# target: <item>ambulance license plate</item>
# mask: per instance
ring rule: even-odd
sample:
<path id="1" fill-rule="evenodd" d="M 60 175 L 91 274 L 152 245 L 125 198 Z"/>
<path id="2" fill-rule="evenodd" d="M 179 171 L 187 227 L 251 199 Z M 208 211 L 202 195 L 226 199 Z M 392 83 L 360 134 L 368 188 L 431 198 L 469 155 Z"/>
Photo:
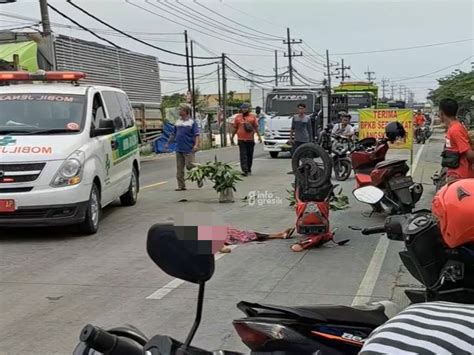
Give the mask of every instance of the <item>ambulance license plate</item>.
<path id="1" fill-rule="evenodd" d="M 0 199 L 0 213 L 3 212 L 14 212 L 16 209 L 15 204 L 15 200 L 11 200 L 11 199 L 4 200 Z"/>

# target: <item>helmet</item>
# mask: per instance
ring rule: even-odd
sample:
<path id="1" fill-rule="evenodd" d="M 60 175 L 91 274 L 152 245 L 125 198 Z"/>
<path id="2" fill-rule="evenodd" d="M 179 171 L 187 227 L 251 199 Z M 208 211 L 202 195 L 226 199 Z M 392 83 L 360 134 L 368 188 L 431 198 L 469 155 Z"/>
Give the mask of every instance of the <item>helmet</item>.
<path id="1" fill-rule="evenodd" d="M 399 138 L 404 138 L 406 134 L 405 130 L 403 126 L 400 122 L 396 121 L 395 121 L 388 123 L 385 128 L 385 134 L 389 141 L 393 142 L 397 140 Z"/>
<path id="2" fill-rule="evenodd" d="M 470 178 L 456 181 L 443 187 L 435 196 L 432 203 L 432 212 L 437 217 L 443 239 L 446 245 L 451 248 L 455 248 L 465 244 L 474 242 L 474 222 L 472 218 L 474 209 L 474 178 Z"/>

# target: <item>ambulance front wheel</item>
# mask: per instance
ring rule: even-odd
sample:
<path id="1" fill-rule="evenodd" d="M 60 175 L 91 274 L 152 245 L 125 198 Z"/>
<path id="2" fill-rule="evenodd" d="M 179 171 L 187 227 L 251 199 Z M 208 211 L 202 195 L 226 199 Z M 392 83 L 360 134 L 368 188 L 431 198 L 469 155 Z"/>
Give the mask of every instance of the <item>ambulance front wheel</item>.
<path id="1" fill-rule="evenodd" d="M 78 226 L 81 232 L 87 235 L 92 235 L 98 232 L 99 224 L 101 214 L 101 210 L 100 192 L 98 186 L 94 183 L 92 187 L 84 221 Z"/>

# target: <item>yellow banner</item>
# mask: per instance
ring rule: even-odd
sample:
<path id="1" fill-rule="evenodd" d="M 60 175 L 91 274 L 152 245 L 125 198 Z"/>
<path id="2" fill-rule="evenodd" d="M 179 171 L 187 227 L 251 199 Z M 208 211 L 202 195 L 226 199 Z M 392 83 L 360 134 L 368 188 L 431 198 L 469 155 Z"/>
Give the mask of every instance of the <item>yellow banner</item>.
<path id="1" fill-rule="evenodd" d="M 413 125 L 413 110 L 395 109 L 367 109 L 365 110 L 360 110 L 359 131 L 359 139 L 369 138 L 367 137 L 381 138 L 385 138 L 385 127 L 389 122 L 396 121 L 400 122 L 406 130 L 406 137 L 397 141 L 393 144 L 389 144 L 391 149 L 412 149 L 414 132 Z"/>

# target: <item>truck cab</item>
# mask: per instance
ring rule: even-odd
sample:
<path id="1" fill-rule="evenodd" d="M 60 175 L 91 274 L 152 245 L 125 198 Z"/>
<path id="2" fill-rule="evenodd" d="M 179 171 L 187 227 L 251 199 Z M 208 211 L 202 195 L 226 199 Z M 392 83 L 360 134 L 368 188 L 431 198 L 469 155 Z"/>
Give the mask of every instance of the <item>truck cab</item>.
<path id="1" fill-rule="evenodd" d="M 324 88 L 300 87 L 285 87 L 283 88 L 276 88 L 269 93 L 266 98 L 265 112 L 267 113 L 268 117 L 265 124 L 264 147 L 264 151 L 268 152 L 272 158 L 277 158 L 280 152 L 289 152 L 292 148 L 288 143 L 290 136 L 292 120 L 293 115 L 297 112 L 297 105 L 303 102 L 306 106 L 306 112 L 308 115 L 317 114 L 320 106 L 320 99 Z"/>

